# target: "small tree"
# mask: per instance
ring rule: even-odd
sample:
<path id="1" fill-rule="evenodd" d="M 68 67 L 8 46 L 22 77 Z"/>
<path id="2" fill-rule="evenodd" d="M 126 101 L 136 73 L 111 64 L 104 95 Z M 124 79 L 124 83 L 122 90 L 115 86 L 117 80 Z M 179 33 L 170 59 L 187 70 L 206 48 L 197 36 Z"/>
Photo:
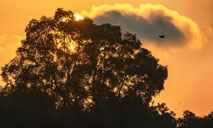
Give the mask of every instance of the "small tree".
<path id="1" fill-rule="evenodd" d="M 213 125 L 213 112 L 209 113 L 209 115 L 201 117 L 199 116 L 197 116 L 193 113 L 187 110 L 186 109 L 183 113 L 183 117 L 178 119 L 177 122 L 178 120 L 178 128 L 211 128 Z"/>

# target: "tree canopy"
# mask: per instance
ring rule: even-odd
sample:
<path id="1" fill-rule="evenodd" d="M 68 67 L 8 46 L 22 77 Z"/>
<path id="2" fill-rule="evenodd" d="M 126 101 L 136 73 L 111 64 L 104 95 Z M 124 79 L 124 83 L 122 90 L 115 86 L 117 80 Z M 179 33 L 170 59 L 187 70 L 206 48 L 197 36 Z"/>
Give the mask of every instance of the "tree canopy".
<path id="1" fill-rule="evenodd" d="M 22 41 L 22 46 L 17 51 L 17 56 L 4 67 L 3 68 L 2 76 L 7 85 L 7 89 L 19 89 L 23 90 L 33 88 L 38 88 L 47 92 L 58 100 L 58 105 L 62 107 L 70 106 L 74 104 L 83 105 L 85 99 L 90 98 L 96 103 L 100 100 L 107 98 L 110 92 L 114 95 L 121 98 L 131 92 L 134 92 L 143 99 L 143 103 L 149 103 L 152 97 L 159 93 L 163 88 L 164 81 L 167 77 L 167 67 L 158 64 L 158 60 L 151 55 L 150 51 L 142 47 L 142 43 L 137 39 L 136 35 L 129 33 L 122 35 L 120 27 L 108 24 L 96 25 L 90 19 L 86 18 L 80 21 L 75 21 L 72 11 L 63 11 L 62 9 L 58 9 L 53 18 L 43 17 L 39 20 L 32 19 L 26 28 L 26 39 Z"/>

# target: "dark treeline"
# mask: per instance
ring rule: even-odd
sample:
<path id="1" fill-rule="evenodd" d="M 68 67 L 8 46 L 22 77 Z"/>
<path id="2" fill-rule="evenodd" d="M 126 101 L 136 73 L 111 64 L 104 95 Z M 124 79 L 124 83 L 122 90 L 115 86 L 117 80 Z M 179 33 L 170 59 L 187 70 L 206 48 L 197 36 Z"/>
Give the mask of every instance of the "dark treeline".
<path id="1" fill-rule="evenodd" d="M 88 18 L 82 20 L 76 21 L 72 12 L 58 9 L 53 17 L 43 17 L 39 20 L 32 19 L 25 30 L 26 34 L 26 39 L 22 41 L 22 46 L 17 49 L 16 57 L 3 67 L 1 75 L 5 83 L 0 90 L 0 127 L 3 128 L 177 128 L 213 128 L 213 113 L 203 117 L 198 117 L 190 111 L 185 111 L 182 118 L 175 118 L 175 113 L 169 110 L 165 104 L 151 105 L 152 98 L 161 92 L 164 88 L 164 82 L 167 78 L 167 67 L 159 64 L 157 59 L 151 55 L 150 51 L 142 47 L 142 44 L 135 34 L 127 33 L 122 35 L 120 27 L 107 24 L 98 25 L 94 24 L 92 20 Z"/>

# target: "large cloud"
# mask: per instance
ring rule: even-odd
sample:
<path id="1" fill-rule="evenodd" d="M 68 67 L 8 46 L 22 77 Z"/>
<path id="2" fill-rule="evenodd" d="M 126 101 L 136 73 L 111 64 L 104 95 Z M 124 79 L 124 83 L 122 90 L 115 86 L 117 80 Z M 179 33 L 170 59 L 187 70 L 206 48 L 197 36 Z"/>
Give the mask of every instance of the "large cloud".
<path id="1" fill-rule="evenodd" d="M 135 33 L 145 42 L 152 42 L 162 46 L 175 45 L 175 46 L 187 44 L 189 46 L 195 48 L 200 48 L 202 44 L 200 33 L 199 29 L 195 22 L 188 18 L 179 14 L 178 12 L 170 10 L 161 5 L 154 5 L 148 4 L 144 5 L 140 5 L 139 8 L 135 8 L 130 5 L 126 4 L 118 4 L 114 5 L 103 5 L 98 7 L 94 7 L 88 12 L 85 11 L 81 13 L 88 16 L 93 19 L 94 19 L 95 23 L 101 24 L 104 23 L 110 23 L 114 25 L 118 25 L 121 26 L 123 32 L 129 31 Z M 165 38 L 159 38 L 159 34 L 165 34 Z"/>

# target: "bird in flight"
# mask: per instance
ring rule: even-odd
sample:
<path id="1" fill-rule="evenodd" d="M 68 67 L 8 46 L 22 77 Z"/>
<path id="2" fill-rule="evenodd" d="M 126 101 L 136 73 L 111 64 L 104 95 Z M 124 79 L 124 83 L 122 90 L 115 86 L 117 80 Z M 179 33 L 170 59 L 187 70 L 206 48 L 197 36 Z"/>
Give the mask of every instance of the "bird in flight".
<path id="1" fill-rule="evenodd" d="M 159 38 L 165 38 L 165 35 L 159 35 Z"/>

